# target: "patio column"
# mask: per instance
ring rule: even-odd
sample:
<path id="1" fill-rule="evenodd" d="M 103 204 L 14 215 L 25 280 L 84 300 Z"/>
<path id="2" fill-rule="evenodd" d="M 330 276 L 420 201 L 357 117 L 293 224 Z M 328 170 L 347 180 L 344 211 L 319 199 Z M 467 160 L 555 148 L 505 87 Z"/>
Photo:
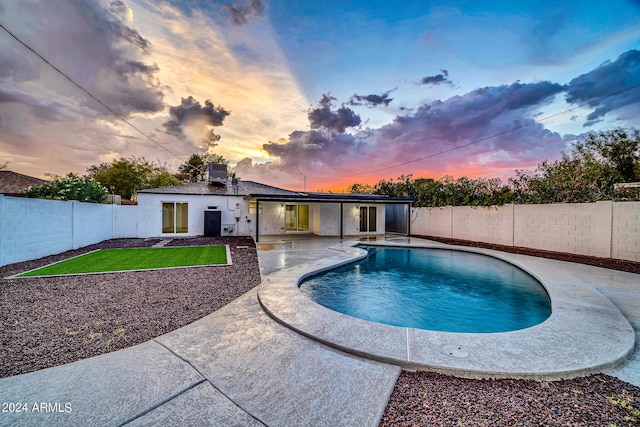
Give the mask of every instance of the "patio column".
<path id="1" fill-rule="evenodd" d="M 260 206 L 260 200 L 258 199 L 256 199 L 256 243 L 260 242 L 259 241 L 259 224 Z"/>
<path id="2" fill-rule="evenodd" d="M 411 232 L 411 203 L 407 203 L 407 236 L 410 236 Z"/>
<path id="3" fill-rule="evenodd" d="M 340 202 L 340 238 L 342 241 L 343 237 L 343 213 L 344 211 L 343 206 L 343 202 Z"/>

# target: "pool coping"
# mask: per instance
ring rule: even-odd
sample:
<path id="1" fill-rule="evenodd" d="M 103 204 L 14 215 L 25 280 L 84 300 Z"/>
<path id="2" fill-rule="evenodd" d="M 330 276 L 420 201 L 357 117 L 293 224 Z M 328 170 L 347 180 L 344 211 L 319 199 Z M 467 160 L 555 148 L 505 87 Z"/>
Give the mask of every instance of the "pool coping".
<path id="1" fill-rule="evenodd" d="M 600 371 L 619 365 L 628 359 L 633 352 L 635 344 L 635 333 L 633 327 L 616 306 L 597 289 L 568 274 L 560 274 L 559 264 L 547 259 L 483 249 L 434 243 L 414 242 L 407 238 L 406 241 L 365 242 L 367 245 L 442 248 L 489 255 L 516 265 L 538 279 L 547 290 L 552 303 L 552 315 L 545 321 L 532 327 L 512 332 L 486 333 L 456 333 L 432 331 L 393 326 L 367 321 L 339 313 L 319 305 L 299 290 L 298 285 L 305 277 L 367 257 L 366 250 L 354 246 L 362 242 L 346 241 L 328 248 L 326 257 L 301 265 L 277 271 L 265 277 L 257 290 L 260 304 L 267 314 L 280 323 L 305 336 L 342 351 L 361 357 L 397 365 L 409 370 L 426 370 L 472 378 L 522 378 L 551 379 L 570 378 Z"/>

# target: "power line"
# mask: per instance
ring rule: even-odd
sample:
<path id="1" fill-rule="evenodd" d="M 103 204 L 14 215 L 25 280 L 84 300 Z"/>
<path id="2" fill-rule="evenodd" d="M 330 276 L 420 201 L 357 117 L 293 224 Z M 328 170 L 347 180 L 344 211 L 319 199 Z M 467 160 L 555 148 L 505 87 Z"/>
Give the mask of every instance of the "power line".
<path id="1" fill-rule="evenodd" d="M 0 27 L 13 38 L 52 68 L 74 85 L 90 97 L 101 105 L 107 110 L 135 130 L 144 136 L 149 140 L 161 148 L 181 161 L 184 161 L 184 159 L 170 150 L 133 124 L 122 115 L 117 112 L 95 96 L 88 90 L 75 81 L 69 76 L 54 65 L 32 48 L 24 42 L 3 25 L 0 22 Z M 192 164 L 191 167 L 195 168 Z"/>
<path id="2" fill-rule="evenodd" d="M 605 99 L 622 93 L 640 87 L 640 83 L 609 94 L 600 98 L 583 103 L 571 108 L 538 120 L 534 120 L 526 124 L 520 125 L 505 131 L 475 140 L 468 143 L 457 146 L 438 152 L 408 161 L 385 167 L 352 174 L 342 175 L 344 177 L 359 176 L 391 169 L 435 157 L 479 143 L 521 129 L 567 113 L 591 103 L 595 102 L 599 102 Z"/>

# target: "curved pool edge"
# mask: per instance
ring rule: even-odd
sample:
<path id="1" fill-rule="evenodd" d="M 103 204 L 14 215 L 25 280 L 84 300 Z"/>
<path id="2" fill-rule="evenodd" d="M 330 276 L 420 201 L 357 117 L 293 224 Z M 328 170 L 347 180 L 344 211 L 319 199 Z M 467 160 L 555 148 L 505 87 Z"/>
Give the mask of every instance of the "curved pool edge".
<path id="1" fill-rule="evenodd" d="M 552 314 L 545 322 L 529 328 L 510 332 L 490 333 L 461 333 L 439 332 L 392 326 L 359 319 L 330 310 L 316 303 L 298 289 L 298 283 L 307 276 L 348 263 L 356 261 L 366 256 L 366 251 L 353 246 L 358 242 L 349 242 L 329 248 L 325 257 L 306 264 L 279 271 L 265 277 L 258 289 L 258 299 L 264 311 L 278 322 L 303 335 L 321 343 L 354 355 L 397 365 L 410 370 L 426 370 L 466 377 L 560 379 L 595 373 L 619 365 L 629 358 L 635 347 L 635 333 L 630 323 L 613 303 L 595 288 L 566 273 L 562 274 L 557 264 L 550 260 L 484 249 L 425 243 L 392 243 L 387 241 L 376 245 L 452 249 L 489 255 L 514 264 L 538 279 L 547 290 L 552 304 Z"/>

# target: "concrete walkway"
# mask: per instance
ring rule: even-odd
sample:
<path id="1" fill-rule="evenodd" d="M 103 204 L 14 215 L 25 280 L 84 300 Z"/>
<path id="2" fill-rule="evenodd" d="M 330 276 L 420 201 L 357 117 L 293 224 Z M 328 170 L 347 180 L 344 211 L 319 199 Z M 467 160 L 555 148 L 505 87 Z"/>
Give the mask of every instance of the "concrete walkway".
<path id="1" fill-rule="evenodd" d="M 189 425 L 260 426 L 325 425 L 376 426 L 401 369 L 396 366 L 356 357 L 325 346 L 296 333 L 267 316 L 260 306 L 255 288 L 230 304 L 197 322 L 148 342 L 123 350 L 61 366 L 0 380 L 0 401 L 19 404 L 20 412 L 0 412 L 0 426 L 110 425 Z M 565 263 L 568 274 L 584 275 L 585 279 L 597 277 L 596 288 L 614 302 L 632 324 L 637 334 L 640 324 L 640 276 Z M 328 257 L 327 247 L 337 242 L 323 239 L 282 241 L 278 239 L 264 245 L 259 252 L 261 271 L 265 277 L 282 269 Z M 640 386 L 640 361 L 636 352 L 628 363 L 607 372 Z"/>

